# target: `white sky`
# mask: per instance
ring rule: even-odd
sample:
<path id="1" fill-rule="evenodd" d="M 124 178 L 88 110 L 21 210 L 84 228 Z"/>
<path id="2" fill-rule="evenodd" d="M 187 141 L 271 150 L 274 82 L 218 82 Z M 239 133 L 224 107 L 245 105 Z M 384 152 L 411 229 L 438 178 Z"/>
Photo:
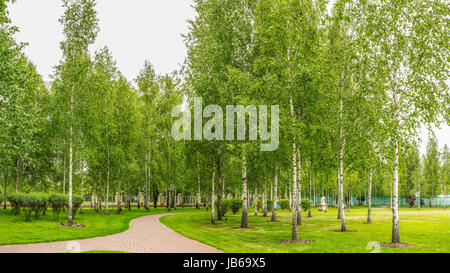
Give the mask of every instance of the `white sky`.
<path id="1" fill-rule="evenodd" d="M 195 14 L 191 6 L 193 0 L 97 0 L 97 7 L 100 31 L 96 42 L 91 49 L 94 51 L 107 45 L 112 52 L 122 73 L 130 80 L 134 79 L 143 65 L 145 60 L 149 60 L 154 66 L 157 73 L 169 73 L 179 68 L 186 55 L 186 49 L 181 34 L 186 34 L 188 30 L 186 20 L 195 18 Z M 19 0 L 9 7 L 12 23 L 20 28 L 20 32 L 16 35 L 17 41 L 30 43 L 25 49 L 26 54 L 37 67 L 38 71 L 47 82 L 54 67 L 61 58 L 59 44 L 63 39 L 62 28 L 58 21 L 63 13 L 61 6 L 61 0 Z M 441 148 L 445 143 L 450 147 L 450 127 L 446 125 L 440 130 L 434 130 Z M 428 135 L 427 130 L 423 129 L 421 135 L 423 140 L 421 152 L 425 151 Z"/>

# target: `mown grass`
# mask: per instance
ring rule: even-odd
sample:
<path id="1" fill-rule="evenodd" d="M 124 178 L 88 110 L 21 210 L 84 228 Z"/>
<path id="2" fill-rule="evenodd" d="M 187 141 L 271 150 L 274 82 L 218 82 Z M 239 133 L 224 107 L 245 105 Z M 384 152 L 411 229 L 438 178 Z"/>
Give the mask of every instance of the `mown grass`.
<path id="1" fill-rule="evenodd" d="M 210 215 L 207 211 L 167 216 L 160 219 L 162 223 L 183 235 L 217 248 L 226 252 L 237 253 L 295 253 L 299 252 L 312 253 L 368 253 L 375 249 L 367 249 L 368 243 L 373 241 L 381 243 L 387 243 L 391 241 L 392 220 L 392 213 L 390 209 L 374 209 L 372 215 L 372 224 L 365 224 L 367 217 L 367 208 L 353 208 L 350 212 L 346 211 L 346 218 L 347 228 L 355 232 L 340 233 L 340 220 L 337 220 L 337 209 L 331 208 L 328 213 L 319 212 L 315 208 L 312 218 L 307 218 L 307 214 L 302 215 L 303 224 L 299 229 L 299 239 L 310 240 L 314 242 L 307 244 L 284 244 L 280 242 L 291 239 L 291 214 L 287 211 L 278 210 L 278 222 L 270 222 L 270 215 L 266 218 L 249 213 L 249 229 L 239 229 L 241 219 L 240 214 L 235 215 L 229 214 L 226 221 L 218 222 L 214 225 L 209 224 Z M 422 210 L 402 208 L 400 212 L 400 227 L 401 241 L 413 246 L 401 249 L 387 248 L 382 248 L 381 253 L 399 253 L 408 252 L 423 253 L 450 252 L 450 210 L 422 208 Z"/>
<path id="2" fill-rule="evenodd" d="M 10 209 L 4 210 L 0 208 L 0 245 L 20 244 L 48 242 L 90 238 L 114 234 L 126 231 L 129 227 L 130 221 L 141 216 L 168 213 L 166 208 L 151 209 L 149 213 L 142 209 L 122 210 L 122 214 L 117 214 L 115 209 L 110 209 L 110 215 L 106 216 L 104 209 L 98 213 L 90 209 L 84 209 L 84 214 L 77 213 L 74 222 L 85 225 L 85 228 L 80 228 L 64 227 L 59 224 L 67 222 L 67 211 L 61 213 L 59 221 L 54 221 L 52 210 L 48 210 L 46 216 L 41 216 L 37 220 L 33 217 L 30 222 L 25 222 L 23 213 L 19 216 L 13 215 Z M 170 212 L 192 212 L 196 209 L 188 208 L 178 209 Z"/>

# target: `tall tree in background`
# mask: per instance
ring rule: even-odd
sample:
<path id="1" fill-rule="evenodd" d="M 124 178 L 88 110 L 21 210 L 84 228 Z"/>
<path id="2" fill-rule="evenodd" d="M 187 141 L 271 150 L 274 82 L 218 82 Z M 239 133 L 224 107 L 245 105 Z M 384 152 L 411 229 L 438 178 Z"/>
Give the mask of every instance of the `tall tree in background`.
<path id="1" fill-rule="evenodd" d="M 424 191 L 430 199 L 430 207 L 433 207 L 434 197 L 436 197 L 440 187 L 440 176 L 439 178 L 440 170 L 440 155 L 438 149 L 438 144 L 435 136 L 432 132 L 429 137 L 426 153 L 424 159 L 424 166 L 423 170 L 425 182 L 424 187 Z"/>
<path id="2" fill-rule="evenodd" d="M 392 142 L 393 172 L 393 213 L 392 244 L 400 243 L 399 217 L 398 212 L 399 186 L 399 146 L 410 132 L 415 132 L 420 123 L 431 123 L 438 122 L 443 109 L 443 104 L 448 102 L 448 87 L 446 82 L 448 78 L 448 63 L 444 56 L 448 56 L 448 24 L 446 24 L 446 17 L 448 13 L 448 5 L 443 1 L 426 2 L 417 0 L 408 2 L 384 1 L 375 5 L 371 2 L 360 0 L 357 4 L 355 15 L 363 16 L 363 20 L 359 20 L 360 33 L 364 34 L 371 42 L 366 45 L 372 53 L 370 58 L 377 70 L 378 77 L 384 84 L 384 90 L 390 102 L 386 105 L 391 113 L 384 121 L 390 131 L 390 138 Z"/>
<path id="3" fill-rule="evenodd" d="M 59 84 L 56 91 L 64 104 L 59 106 L 66 109 L 60 113 L 67 113 L 65 120 L 69 126 L 69 131 L 66 135 L 69 148 L 69 170 L 68 174 L 69 186 L 69 192 L 68 223 L 73 224 L 72 208 L 73 176 L 74 144 L 78 131 L 74 134 L 74 130 L 78 130 L 78 126 L 79 120 L 76 115 L 77 109 L 78 99 L 77 95 L 83 92 L 86 86 L 86 79 L 91 66 L 91 62 L 88 50 L 89 45 L 93 44 L 98 32 L 98 19 L 96 18 L 95 1 L 91 0 L 81 0 L 77 1 L 63 0 L 64 14 L 61 18 L 60 21 L 63 26 L 63 32 L 66 39 L 61 44 L 61 49 L 63 53 L 63 58 L 59 66 L 57 66 L 55 75 Z"/>

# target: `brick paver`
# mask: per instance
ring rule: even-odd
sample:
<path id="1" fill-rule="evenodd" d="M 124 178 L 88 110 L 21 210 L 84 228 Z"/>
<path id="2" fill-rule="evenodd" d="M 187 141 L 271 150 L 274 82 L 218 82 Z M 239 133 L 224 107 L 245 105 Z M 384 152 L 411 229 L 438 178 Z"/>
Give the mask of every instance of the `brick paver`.
<path id="1" fill-rule="evenodd" d="M 219 250 L 183 236 L 175 232 L 159 222 L 159 218 L 170 214 L 164 214 L 160 215 L 153 215 L 141 217 L 131 221 L 129 230 L 122 233 L 108 236 L 70 241 L 32 244 L 0 246 L 0 253 L 61 253 L 82 251 L 82 252 L 95 250 L 120 251 L 135 253 L 219 253 Z"/>

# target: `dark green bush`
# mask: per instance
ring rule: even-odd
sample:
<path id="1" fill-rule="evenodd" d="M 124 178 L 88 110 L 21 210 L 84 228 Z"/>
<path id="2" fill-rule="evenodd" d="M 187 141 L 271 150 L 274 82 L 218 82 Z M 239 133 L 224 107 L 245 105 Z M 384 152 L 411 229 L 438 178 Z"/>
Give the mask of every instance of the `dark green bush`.
<path id="1" fill-rule="evenodd" d="M 231 200 L 229 199 L 222 199 L 221 202 L 221 210 L 223 218 L 230 210 L 231 208 Z M 215 200 L 215 207 L 217 210 L 218 212 L 218 202 L 219 201 Z"/>
<path id="2" fill-rule="evenodd" d="M 309 207 L 309 204 L 310 200 L 308 199 L 302 199 L 301 202 L 301 206 L 303 211 L 308 211 Z"/>
<path id="3" fill-rule="evenodd" d="M 243 202 L 242 201 L 241 199 L 230 199 L 231 209 L 231 210 L 233 214 L 237 214 L 238 212 L 242 207 Z"/>
<path id="4" fill-rule="evenodd" d="M 48 195 L 44 193 L 32 193 L 28 195 L 31 196 L 34 201 L 31 205 L 32 205 L 32 211 L 34 211 L 35 215 L 35 219 L 38 219 L 40 215 L 41 212 L 45 215 L 48 203 Z"/>
<path id="5" fill-rule="evenodd" d="M 25 215 L 25 221 L 30 221 L 31 216 L 32 212 L 35 212 L 35 218 L 37 218 L 42 204 L 46 202 L 44 199 L 45 199 L 42 194 L 38 193 L 32 193 L 28 194 L 24 193 L 19 193 L 16 197 L 16 203 L 17 201 L 19 207 L 24 211 Z"/>
<path id="6" fill-rule="evenodd" d="M 267 200 L 267 210 L 268 212 L 272 210 L 273 208 L 273 200 Z M 260 210 L 262 209 L 262 200 L 258 200 L 258 206 L 257 204 L 258 210 Z"/>
<path id="7" fill-rule="evenodd" d="M 280 199 L 282 200 L 278 200 L 278 203 L 283 210 L 289 209 L 289 200 L 285 199 Z"/>
<path id="8" fill-rule="evenodd" d="M 68 204 L 68 197 L 67 195 L 59 194 L 53 194 L 49 196 L 48 201 L 49 204 L 53 210 L 54 218 L 55 220 L 59 220 L 59 216 L 64 207 Z"/>
<path id="9" fill-rule="evenodd" d="M 12 213 L 15 215 L 19 215 L 20 213 L 20 200 L 22 195 L 19 193 L 11 193 L 8 197 L 8 202 L 9 200 L 12 209 Z"/>
<path id="10" fill-rule="evenodd" d="M 77 195 L 73 195 L 72 198 L 72 219 L 76 219 L 75 218 L 76 213 L 83 203 L 83 201 L 82 197 Z M 67 208 L 68 206 L 68 198 L 67 200 Z"/>

